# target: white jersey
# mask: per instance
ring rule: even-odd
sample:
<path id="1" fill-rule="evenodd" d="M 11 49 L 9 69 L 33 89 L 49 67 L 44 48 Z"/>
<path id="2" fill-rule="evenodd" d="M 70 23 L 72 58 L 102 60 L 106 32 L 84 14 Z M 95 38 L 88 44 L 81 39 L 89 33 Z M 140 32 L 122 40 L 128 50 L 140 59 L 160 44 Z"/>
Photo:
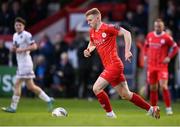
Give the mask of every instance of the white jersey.
<path id="1" fill-rule="evenodd" d="M 17 65 L 18 63 L 17 77 L 24 78 L 31 78 L 35 77 L 34 75 L 33 68 L 33 64 L 32 59 L 30 55 L 30 51 L 25 51 L 27 52 L 17 53 L 16 52 Z M 21 33 L 15 33 L 13 36 L 13 45 L 15 45 L 17 49 L 18 48 L 26 48 L 30 45 L 35 42 L 32 38 L 32 37 L 31 33 L 30 33 L 26 31 L 22 31 Z"/>

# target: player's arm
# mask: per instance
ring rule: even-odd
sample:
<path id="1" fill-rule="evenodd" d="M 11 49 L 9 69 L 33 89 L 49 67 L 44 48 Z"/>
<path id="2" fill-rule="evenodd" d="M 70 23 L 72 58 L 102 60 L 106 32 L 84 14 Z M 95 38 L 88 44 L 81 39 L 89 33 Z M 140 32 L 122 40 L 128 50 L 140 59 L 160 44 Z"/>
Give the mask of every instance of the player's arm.
<path id="1" fill-rule="evenodd" d="M 11 52 L 16 52 L 17 46 L 17 42 L 16 42 L 14 37 L 15 35 L 14 33 L 13 38 L 13 43 L 11 48 L 10 49 Z"/>
<path id="2" fill-rule="evenodd" d="M 173 41 L 172 37 L 168 37 L 167 41 L 168 39 L 167 44 L 168 44 L 170 48 L 169 49 L 168 56 L 166 57 L 165 58 L 163 62 L 164 64 L 165 62 L 165 64 L 170 62 L 171 58 L 172 58 L 178 53 L 178 49 L 179 50 L 177 45 L 176 42 Z"/>
<path id="3" fill-rule="evenodd" d="M 125 60 L 128 60 L 130 63 L 132 55 L 132 54 L 130 50 L 131 48 L 132 39 L 131 34 L 129 31 L 121 27 L 120 28 L 120 29 L 118 33 L 118 36 L 124 36 L 125 44 Z"/>
<path id="4" fill-rule="evenodd" d="M 33 51 L 37 49 L 37 44 L 35 43 L 33 43 L 28 46 L 29 47 L 23 48 L 16 48 L 16 52 L 19 53 L 29 51 Z"/>
<path id="5" fill-rule="evenodd" d="M 16 52 L 17 47 L 16 47 L 14 44 L 10 50 L 12 52 Z"/>
<path id="6" fill-rule="evenodd" d="M 32 51 L 37 50 L 37 44 L 35 43 L 30 44 L 27 48 L 24 48 L 25 51 Z"/>
<path id="7" fill-rule="evenodd" d="M 92 53 L 95 49 L 96 48 L 91 41 L 90 41 L 87 47 L 84 51 L 84 56 L 86 57 L 90 57 L 91 55 L 91 51 Z"/>

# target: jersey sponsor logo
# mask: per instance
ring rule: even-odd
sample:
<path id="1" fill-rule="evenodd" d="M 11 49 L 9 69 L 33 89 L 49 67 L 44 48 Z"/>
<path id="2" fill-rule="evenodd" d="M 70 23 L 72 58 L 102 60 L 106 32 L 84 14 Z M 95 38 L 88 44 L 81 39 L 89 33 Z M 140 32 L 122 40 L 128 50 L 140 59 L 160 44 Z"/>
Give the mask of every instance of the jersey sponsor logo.
<path id="1" fill-rule="evenodd" d="M 157 48 L 161 47 L 161 44 L 157 43 L 151 43 L 153 42 L 149 43 L 149 46 L 154 47 L 152 48 Z"/>
<path id="2" fill-rule="evenodd" d="M 99 38 L 95 38 L 93 33 L 91 36 L 91 37 L 95 45 L 98 46 L 104 43 L 105 41 L 105 37 L 106 39 L 107 35 L 104 31 L 102 34 L 101 32 L 101 37 Z"/>
<path id="3" fill-rule="evenodd" d="M 104 40 L 99 40 L 101 41 L 97 40 L 94 40 L 94 44 L 97 46 L 98 46 L 104 43 Z"/>
<path id="4" fill-rule="evenodd" d="M 104 32 L 102 34 L 103 39 L 104 38 L 108 35 Z"/>

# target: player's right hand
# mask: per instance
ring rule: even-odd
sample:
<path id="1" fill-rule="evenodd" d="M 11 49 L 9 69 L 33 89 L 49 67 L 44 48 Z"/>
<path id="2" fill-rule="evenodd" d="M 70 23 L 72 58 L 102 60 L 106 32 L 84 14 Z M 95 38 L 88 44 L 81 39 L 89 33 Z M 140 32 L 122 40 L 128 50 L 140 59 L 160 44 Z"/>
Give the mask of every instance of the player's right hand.
<path id="1" fill-rule="evenodd" d="M 84 52 L 84 57 L 90 57 L 91 55 L 89 49 L 85 49 Z"/>
<path id="2" fill-rule="evenodd" d="M 131 51 L 125 51 L 125 60 L 130 62 L 131 63 L 132 54 Z"/>

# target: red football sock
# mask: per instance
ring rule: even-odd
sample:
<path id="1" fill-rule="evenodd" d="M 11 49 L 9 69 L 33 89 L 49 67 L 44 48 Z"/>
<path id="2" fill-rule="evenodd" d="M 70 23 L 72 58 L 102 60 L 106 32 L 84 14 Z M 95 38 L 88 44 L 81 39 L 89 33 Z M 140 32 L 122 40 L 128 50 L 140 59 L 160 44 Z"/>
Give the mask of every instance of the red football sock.
<path id="1" fill-rule="evenodd" d="M 163 99 L 165 103 L 166 107 L 170 107 L 171 105 L 171 101 L 170 94 L 168 89 L 163 89 Z"/>
<path id="2" fill-rule="evenodd" d="M 150 91 L 150 101 L 152 106 L 157 106 L 158 98 L 158 91 Z"/>
<path id="3" fill-rule="evenodd" d="M 105 91 L 104 91 L 100 92 L 100 93 L 96 95 L 98 100 L 103 108 L 107 111 L 105 112 L 111 112 L 112 110 L 111 104 L 110 103 L 109 98 Z"/>
<path id="4" fill-rule="evenodd" d="M 132 99 L 130 101 L 139 107 L 147 110 L 147 112 L 150 108 L 152 106 L 148 103 L 141 97 L 135 93 L 133 93 Z"/>

